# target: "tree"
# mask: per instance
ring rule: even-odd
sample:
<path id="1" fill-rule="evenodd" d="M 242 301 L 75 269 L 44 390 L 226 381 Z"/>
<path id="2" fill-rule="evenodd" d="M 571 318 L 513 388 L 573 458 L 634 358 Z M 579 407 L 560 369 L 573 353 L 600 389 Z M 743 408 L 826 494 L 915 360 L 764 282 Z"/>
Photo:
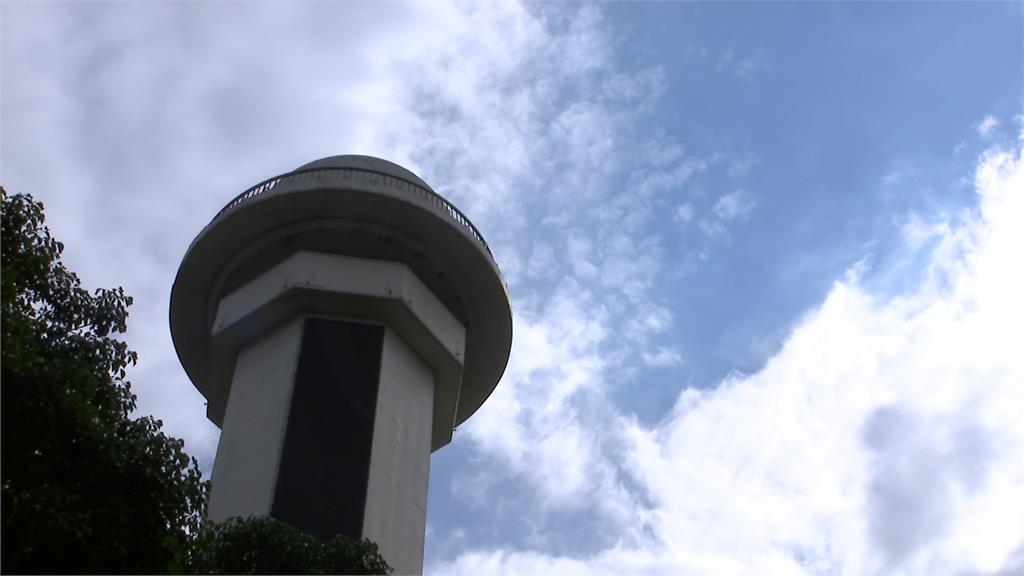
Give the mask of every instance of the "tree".
<path id="1" fill-rule="evenodd" d="M 162 422 L 149 417 L 130 418 L 137 401 L 125 372 L 138 358 L 116 334 L 124 333 L 131 299 L 122 289 L 87 291 L 59 259 L 63 249 L 44 225 L 43 205 L 26 195 L 8 196 L 2 186 L 2 235 L 0 239 L 0 402 L 2 434 L 0 457 L 0 503 L 2 507 L 2 569 L 6 572 L 109 573 L 113 572 L 276 573 L 350 573 L 387 574 L 391 571 L 372 542 L 338 537 L 326 542 L 270 518 L 232 519 L 223 524 L 203 523 L 208 491 L 195 460 L 183 452 L 184 443 L 161 432 Z"/>
<path id="2" fill-rule="evenodd" d="M 233 518 L 219 524 L 209 523 L 202 531 L 187 564 L 188 572 L 199 574 L 391 574 L 391 569 L 379 554 L 377 545 L 366 539 L 354 540 L 338 536 L 326 542 L 275 519 L 264 517 L 254 517 L 246 519 Z"/>
<path id="3" fill-rule="evenodd" d="M 0 301 L 2 305 L 2 453 L 2 555 L 4 572 L 162 572 L 182 570 L 181 561 L 200 527 L 208 490 L 195 461 L 183 452 L 183 442 L 161 433 L 161 422 L 150 417 L 130 418 L 137 402 L 125 372 L 138 358 L 116 335 L 126 330 L 127 309 L 133 300 L 120 289 L 86 292 L 77 276 L 65 268 L 59 259 L 64 246 L 55 240 L 44 225 L 43 205 L 24 195 L 9 196 L 2 188 L 2 267 L 0 271 Z"/>

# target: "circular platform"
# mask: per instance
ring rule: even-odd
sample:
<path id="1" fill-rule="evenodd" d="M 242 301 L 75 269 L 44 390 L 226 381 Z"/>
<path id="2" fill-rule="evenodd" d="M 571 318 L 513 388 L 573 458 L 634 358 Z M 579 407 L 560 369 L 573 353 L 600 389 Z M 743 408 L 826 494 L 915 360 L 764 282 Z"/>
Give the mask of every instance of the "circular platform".
<path id="1" fill-rule="evenodd" d="M 375 157 L 347 155 L 321 159 L 255 185 L 229 202 L 195 238 L 182 261 L 171 293 L 170 312 L 171 335 L 180 360 L 191 380 L 208 400 L 208 417 L 220 426 L 223 422 L 236 350 L 218 348 L 211 341 L 211 329 L 220 299 L 301 250 L 399 262 L 408 266 L 466 328 L 466 343 L 462 384 L 454 426 L 463 423 L 488 398 L 505 370 L 511 346 L 512 330 L 511 310 L 505 281 L 482 236 L 465 215 L 413 173 L 393 163 Z"/>

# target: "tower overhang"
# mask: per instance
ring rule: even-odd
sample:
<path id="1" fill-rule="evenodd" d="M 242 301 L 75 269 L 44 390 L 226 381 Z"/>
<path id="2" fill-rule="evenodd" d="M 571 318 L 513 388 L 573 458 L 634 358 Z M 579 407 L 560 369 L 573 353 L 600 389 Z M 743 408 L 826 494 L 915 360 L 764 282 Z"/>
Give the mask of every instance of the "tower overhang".
<path id="1" fill-rule="evenodd" d="M 465 329 L 458 399 L 451 422 L 452 429 L 468 419 L 490 395 L 504 371 L 511 346 L 512 328 L 511 310 L 505 281 L 482 236 L 461 212 L 412 173 L 392 163 L 363 155 L 325 158 L 256 185 L 232 200 L 195 238 L 182 261 L 171 293 L 170 320 L 173 340 L 181 363 L 208 403 L 208 418 L 221 427 L 231 384 L 231 352 L 244 337 L 244 330 L 234 330 L 224 338 L 216 338 L 219 309 L 224 299 L 298 253 L 311 252 L 403 264 Z M 374 309 L 395 317 L 398 301 L 354 295 L 343 304 L 335 304 L 335 310 L 366 319 Z M 315 302 L 325 295 L 295 286 L 289 294 L 280 294 L 281 305 L 332 308 Z M 433 434 L 435 438 L 450 438 L 450 432 Z M 277 318 L 273 312 L 256 317 Z"/>
<path id="2" fill-rule="evenodd" d="M 450 442 L 454 428 L 472 415 L 494 389 L 504 371 L 511 347 L 512 320 L 506 284 L 483 237 L 460 211 L 407 169 L 365 155 L 325 158 L 256 185 L 233 199 L 196 237 L 184 256 L 171 292 L 170 323 L 175 349 L 188 376 L 207 400 L 207 416 L 222 429 L 213 475 L 208 514 L 216 522 L 235 516 L 270 515 L 320 537 L 366 537 L 378 543 L 386 560 L 402 574 L 422 570 L 430 454 Z"/>
<path id="3" fill-rule="evenodd" d="M 300 251 L 223 298 L 219 303 L 211 332 L 211 360 L 214 372 L 226 377 L 211 379 L 216 388 L 208 390 L 209 411 L 224 414 L 229 397 L 229 387 L 223 384 L 230 382 L 239 350 L 283 322 L 296 317 L 318 317 L 382 324 L 394 330 L 434 373 L 431 449 L 435 450 L 450 443 L 459 400 L 465 345 L 466 329 L 406 265 L 399 263 L 304 251 Z"/>

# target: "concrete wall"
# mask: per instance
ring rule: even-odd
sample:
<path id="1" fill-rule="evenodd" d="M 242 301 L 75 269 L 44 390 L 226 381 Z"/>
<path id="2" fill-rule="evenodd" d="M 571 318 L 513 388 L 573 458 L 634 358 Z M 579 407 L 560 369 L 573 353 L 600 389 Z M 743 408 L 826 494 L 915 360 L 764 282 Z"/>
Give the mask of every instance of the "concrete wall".
<path id="1" fill-rule="evenodd" d="M 269 515 L 273 498 L 281 452 L 287 421 L 302 332 L 303 318 L 296 317 L 264 335 L 239 353 L 212 477 L 212 487 L 208 515 L 211 520 L 222 521 L 233 516 Z"/>
<path id="2" fill-rule="evenodd" d="M 385 328 L 373 428 L 362 534 L 379 545 L 383 556 L 398 574 L 422 573 L 435 376 L 432 370 L 392 328 Z M 233 516 L 271 515 L 278 481 L 303 336 L 304 316 L 296 316 L 247 346 L 239 353 L 213 475 L 209 519 L 219 522 Z M 334 452 L 331 445 L 308 447 L 326 456 Z M 324 436 L 327 445 L 338 440 Z"/>
<path id="3" fill-rule="evenodd" d="M 434 372 L 432 410 L 434 418 L 431 430 L 431 449 L 436 450 L 450 442 L 460 400 L 466 328 L 430 291 L 422 281 L 404 264 L 303 251 L 294 254 L 220 300 L 212 331 L 214 342 L 222 351 L 247 345 L 247 339 L 290 317 L 300 314 L 388 325 Z M 219 364 L 219 369 L 230 375 L 234 361 L 231 357 L 231 365 Z M 216 421 L 214 401 L 210 402 L 211 418 Z M 227 398 L 220 401 L 226 406 Z"/>
<path id="4" fill-rule="evenodd" d="M 431 371 L 392 329 L 385 331 L 378 396 L 363 535 L 379 544 L 385 558 L 398 574 L 421 573 L 422 569 L 430 454 L 434 376 Z"/>

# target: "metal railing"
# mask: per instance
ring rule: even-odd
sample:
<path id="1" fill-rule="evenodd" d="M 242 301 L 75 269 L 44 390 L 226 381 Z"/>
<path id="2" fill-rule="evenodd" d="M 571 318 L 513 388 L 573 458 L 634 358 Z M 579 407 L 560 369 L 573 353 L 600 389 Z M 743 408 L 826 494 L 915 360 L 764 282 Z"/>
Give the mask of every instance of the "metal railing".
<path id="1" fill-rule="evenodd" d="M 438 194 L 410 180 L 366 169 L 352 168 L 313 168 L 305 170 L 291 172 L 270 178 L 251 187 L 235 197 L 216 214 L 214 220 L 242 204 L 249 199 L 270 191 L 282 183 L 318 181 L 324 183 L 341 180 L 356 180 L 386 186 L 410 194 L 439 208 L 450 220 L 464 229 L 491 254 L 489 247 L 478 230 L 458 208 Z"/>

